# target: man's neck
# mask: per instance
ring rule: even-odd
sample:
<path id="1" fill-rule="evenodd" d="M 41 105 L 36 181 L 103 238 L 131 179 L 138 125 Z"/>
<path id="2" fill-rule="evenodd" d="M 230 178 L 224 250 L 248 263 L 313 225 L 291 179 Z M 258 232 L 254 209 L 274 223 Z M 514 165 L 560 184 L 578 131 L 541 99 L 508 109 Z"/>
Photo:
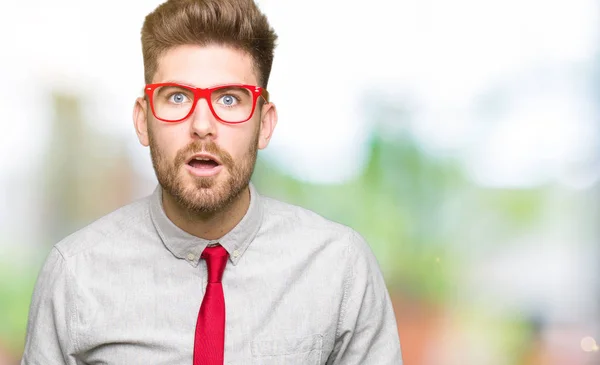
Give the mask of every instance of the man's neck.
<path id="1" fill-rule="evenodd" d="M 179 205 L 172 196 L 163 189 L 162 200 L 163 208 L 168 218 L 177 226 L 184 231 L 197 237 L 209 240 L 214 240 L 219 239 L 233 229 L 242 219 L 248 210 L 250 203 L 250 191 L 247 186 L 231 204 L 220 211 L 210 214 L 200 216 L 189 212 Z"/>

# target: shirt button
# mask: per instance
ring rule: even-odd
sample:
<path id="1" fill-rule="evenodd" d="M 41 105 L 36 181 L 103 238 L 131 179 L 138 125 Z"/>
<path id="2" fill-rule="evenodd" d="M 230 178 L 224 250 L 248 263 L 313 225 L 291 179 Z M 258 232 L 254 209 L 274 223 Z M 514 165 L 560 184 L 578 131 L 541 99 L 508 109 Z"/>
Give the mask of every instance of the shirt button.
<path id="1" fill-rule="evenodd" d="M 240 252 L 238 250 L 234 250 L 233 253 L 233 257 L 236 258 L 240 256 Z"/>
<path id="2" fill-rule="evenodd" d="M 196 260 L 195 259 L 195 255 L 193 253 L 189 253 L 187 256 L 187 260 L 192 261 Z"/>

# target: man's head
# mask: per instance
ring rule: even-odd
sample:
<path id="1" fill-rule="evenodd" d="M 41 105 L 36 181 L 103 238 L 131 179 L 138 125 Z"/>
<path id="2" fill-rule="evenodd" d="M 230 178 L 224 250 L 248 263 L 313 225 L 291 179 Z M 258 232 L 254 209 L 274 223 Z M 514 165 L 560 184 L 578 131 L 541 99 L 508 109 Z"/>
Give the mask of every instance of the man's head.
<path id="1" fill-rule="evenodd" d="M 252 0 L 169 0 L 147 16 L 142 29 L 142 43 L 146 84 L 146 97 L 137 99 L 134 111 L 134 124 L 141 143 L 150 147 L 153 165 L 164 192 L 191 213 L 213 213 L 221 210 L 235 200 L 248 184 L 256 162 L 257 150 L 267 146 L 277 121 L 277 115 L 274 105 L 268 102 L 266 90 L 272 63 L 276 37 L 266 18 Z M 214 88 L 223 85 L 236 85 L 221 89 Z"/>

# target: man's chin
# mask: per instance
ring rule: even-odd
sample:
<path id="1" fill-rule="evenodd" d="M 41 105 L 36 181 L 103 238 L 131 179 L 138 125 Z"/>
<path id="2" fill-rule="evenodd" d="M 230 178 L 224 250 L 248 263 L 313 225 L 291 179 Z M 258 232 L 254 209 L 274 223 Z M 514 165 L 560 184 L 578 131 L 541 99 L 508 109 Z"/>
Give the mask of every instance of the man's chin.
<path id="1" fill-rule="evenodd" d="M 223 200 L 227 200 L 222 195 L 222 191 L 215 185 L 208 187 L 198 187 L 197 184 L 187 184 L 174 191 L 174 195 L 181 206 L 190 212 L 203 213 L 218 211 L 223 205 Z"/>

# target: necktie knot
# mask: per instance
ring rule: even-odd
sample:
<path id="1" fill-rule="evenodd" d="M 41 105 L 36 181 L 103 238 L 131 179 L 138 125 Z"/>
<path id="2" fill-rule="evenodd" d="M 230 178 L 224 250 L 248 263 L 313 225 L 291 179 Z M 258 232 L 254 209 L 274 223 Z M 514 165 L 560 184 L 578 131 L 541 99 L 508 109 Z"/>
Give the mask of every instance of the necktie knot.
<path id="1" fill-rule="evenodd" d="M 206 247 L 201 256 L 201 258 L 205 259 L 207 264 L 208 276 L 208 283 L 220 283 L 222 279 L 223 274 L 228 258 L 228 253 L 225 248 L 220 245 L 216 246 Z"/>

